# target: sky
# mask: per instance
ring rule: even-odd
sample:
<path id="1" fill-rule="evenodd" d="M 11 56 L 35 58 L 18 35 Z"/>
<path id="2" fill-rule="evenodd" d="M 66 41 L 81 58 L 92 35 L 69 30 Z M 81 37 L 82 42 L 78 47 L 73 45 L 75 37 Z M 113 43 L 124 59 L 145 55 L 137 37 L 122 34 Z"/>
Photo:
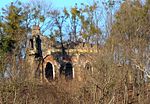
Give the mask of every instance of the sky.
<path id="1" fill-rule="evenodd" d="M 58 8 L 68 7 L 68 8 L 75 5 L 75 3 L 79 3 L 77 4 L 84 3 L 88 4 L 93 0 L 44 0 L 47 2 L 51 2 L 53 6 L 53 7 Z M 17 0 L 0 0 L 0 8 L 1 8 L 10 3 L 10 2 L 14 2 Z M 32 0 L 21 0 L 19 1 L 25 2 L 29 2 Z"/>
<path id="2" fill-rule="evenodd" d="M 88 4 L 92 4 L 94 0 L 40 0 L 43 1 L 50 2 L 52 4 L 52 8 L 58 9 L 62 10 L 61 9 L 65 7 L 69 9 L 69 8 L 73 6 L 77 3 L 79 6 L 81 3 Z M 7 5 L 8 5 L 12 2 L 16 2 L 17 0 L 0 0 L 0 16 L 2 13 L 1 12 L 1 8 L 6 6 Z M 103 13 L 99 15 L 102 15 L 103 19 L 101 21 L 100 25 L 101 29 L 105 31 L 105 24 L 106 26 L 105 22 L 106 18 L 106 13 L 103 12 Z M 20 1 L 24 3 L 33 1 L 37 1 L 35 0 L 18 0 Z M 101 7 L 101 8 L 103 11 L 102 7 L 103 7 L 101 3 L 100 4 L 99 6 Z M 101 1 L 109 1 L 107 0 L 98 0 Z"/>

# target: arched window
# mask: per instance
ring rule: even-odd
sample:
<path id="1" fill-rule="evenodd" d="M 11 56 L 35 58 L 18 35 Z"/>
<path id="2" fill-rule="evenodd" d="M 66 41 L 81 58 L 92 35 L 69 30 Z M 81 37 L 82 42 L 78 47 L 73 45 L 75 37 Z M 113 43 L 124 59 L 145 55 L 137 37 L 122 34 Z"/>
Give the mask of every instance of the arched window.
<path id="1" fill-rule="evenodd" d="M 30 48 L 33 49 L 34 47 L 33 43 L 33 39 L 30 39 Z"/>
<path id="2" fill-rule="evenodd" d="M 85 69 L 92 72 L 93 71 L 93 67 L 92 67 L 91 63 L 87 62 L 85 65 Z"/>

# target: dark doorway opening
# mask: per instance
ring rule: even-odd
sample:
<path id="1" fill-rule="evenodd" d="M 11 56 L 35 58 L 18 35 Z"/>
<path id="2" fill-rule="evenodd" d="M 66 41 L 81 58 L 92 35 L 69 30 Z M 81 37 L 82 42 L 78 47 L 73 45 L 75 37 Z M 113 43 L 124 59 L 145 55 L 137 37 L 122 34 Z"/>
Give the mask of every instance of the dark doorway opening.
<path id="1" fill-rule="evenodd" d="M 52 80 L 53 78 L 53 67 L 51 63 L 49 61 L 46 65 L 45 72 L 45 76 L 48 80 Z"/>
<path id="2" fill-rule="evenodd" d="M 69 61 L 67 64 L 66 62 L 65 69 L 65 77 L 68 79 L 73 79 L 73 67 L 71 63 Z"/>

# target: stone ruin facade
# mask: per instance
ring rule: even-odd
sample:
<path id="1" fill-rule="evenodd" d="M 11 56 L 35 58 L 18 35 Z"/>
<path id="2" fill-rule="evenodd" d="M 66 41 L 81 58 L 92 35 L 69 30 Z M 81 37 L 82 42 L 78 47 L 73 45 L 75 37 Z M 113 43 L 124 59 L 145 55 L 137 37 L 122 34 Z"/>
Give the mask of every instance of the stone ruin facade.
<path id="1" fill-rule="evenodd" d="M 44 36 L 40 33 L 40 29 L 39 26 L 34 26 L 32 30 L 32 32 L 31 36 L 29 36 L 27 44 L 28 47 L 27 52 L 27 61 L 29 62 L 30 66 L 29 75 L 31 79 L 37 77 L 35 78 L 39 78 L 42 81 L 48 81 L 58 79 L 62 77 L 63 76 L 67 79 L 76 79 L 79 81 L 83 80 L 82 79 L 82 73 L 84 69 L 87 69 L 92 71 L 92 66 L 91 59 L 87 59 L 89 58 L 87 57 L 89 54 L 96 53 L 97 51 L 95 46 L 89 45 L 89 46 L 82 43 L 69 43 L 69 45 L 64 43 L 65 49 L 65 55 L 62 55 L 61 49 L 61 45 L 57 44 L 53 44 L 55 43 L 48 38 L 49 37 Z"/>

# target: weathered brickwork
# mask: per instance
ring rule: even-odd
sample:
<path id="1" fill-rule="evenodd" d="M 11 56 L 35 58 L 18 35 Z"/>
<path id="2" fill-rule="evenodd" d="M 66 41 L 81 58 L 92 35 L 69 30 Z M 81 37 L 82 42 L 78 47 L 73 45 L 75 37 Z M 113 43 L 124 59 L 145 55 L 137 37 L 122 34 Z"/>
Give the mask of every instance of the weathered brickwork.
<path id="1" fill-rule="evenodd" d="M 79 43 L 79 44 L 74 46 L 74 48 L 71 48 L 67 49 L 66 47 L 66 54 L 64 55 L 61 54 L 61 47 L 58 45 L 57 44 L 54 48 L 54 43 L 47 38 L 47 37 L 42 35 L 40 32 L 40 28 L 38 26 L 34 26 L 36 27 L 33 27 L 32 34 L 28 40 L 28 47 L 27 54 L 28 52 L 27 58 L 31 68 L 30 69 L 31 78 L 38 77 L 42 80 L 48 81 L 49 80 L 53 80 L 57 78 L 57 79 L 62 75 L 69 79 L 75 79 L 75 78 L 80 81 L 82 80 L 81 69 L 86 68 L 88 69 L 91 68 L 90 63 L 91 59 L 90 58 L 88 62 L 88 54 L 97 53 L 97 51 L 96 47 L 88 44 Z"/>

